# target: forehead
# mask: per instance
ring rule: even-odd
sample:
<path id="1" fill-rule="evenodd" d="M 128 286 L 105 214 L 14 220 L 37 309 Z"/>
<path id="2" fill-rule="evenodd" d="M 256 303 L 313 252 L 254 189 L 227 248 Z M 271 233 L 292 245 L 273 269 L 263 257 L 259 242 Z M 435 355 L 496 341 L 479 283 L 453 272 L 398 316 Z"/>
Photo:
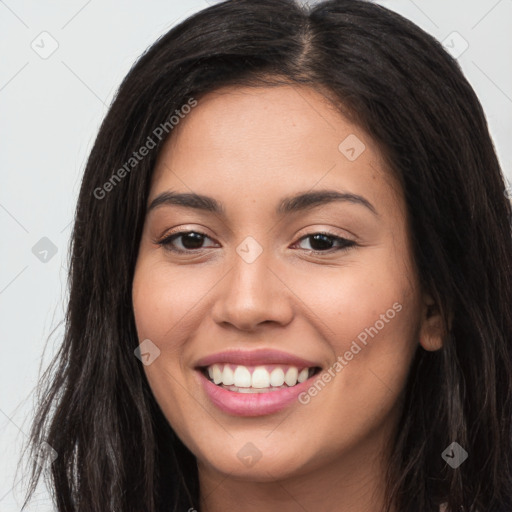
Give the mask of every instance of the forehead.
<path id="1" fill-rule="evenodd" d="M 275 194 L 281 196 L 297 190 L 332 187 L 355 193 L 364 193 L 375 201 L 386 200 L 401 201 L 395 194 L 396 187 L 389 187 L 390 177 L 378 147 L 363 130 L 349 121 L 320 93 L 310 87 L 291 85 L 281 85 L 270 87 L 225 87 L 203 96 L 189 114 L 183 117 L 174 129 L 159 156 L 153 177 L 151 196 L 170 188 L 201 193 L 220 193 L 225 196 L 244 197 L 255 201 L 259 198 L 269 199 Z"/>

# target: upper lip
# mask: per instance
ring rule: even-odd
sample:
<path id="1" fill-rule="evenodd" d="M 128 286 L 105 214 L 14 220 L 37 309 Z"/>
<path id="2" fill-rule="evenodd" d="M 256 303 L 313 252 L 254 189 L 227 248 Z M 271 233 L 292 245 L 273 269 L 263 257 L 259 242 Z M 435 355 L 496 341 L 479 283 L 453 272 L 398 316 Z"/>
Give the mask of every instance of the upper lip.
<path id="1" fill-rule="evenodd" d="M 217 363 L 228 363 L 246 366 L 256 366 L 270 364 L 280 364 L 298 367 L 299 368 L 320 366 L 318 363 L 284 352 L 272 349 L 242 350 L 228 350 L 209 355 L 197 360 L 196 367 L 207 367 Z"/>

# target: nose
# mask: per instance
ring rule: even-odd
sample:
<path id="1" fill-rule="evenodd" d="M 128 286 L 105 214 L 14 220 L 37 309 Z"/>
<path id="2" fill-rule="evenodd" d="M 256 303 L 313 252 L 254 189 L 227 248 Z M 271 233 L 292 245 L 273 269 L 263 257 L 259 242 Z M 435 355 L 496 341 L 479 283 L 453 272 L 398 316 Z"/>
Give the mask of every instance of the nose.
<path id="1" fill-rule="evenodd" d="M 268 251 L 264 251 L 255 261 L 247 262 L 236 253 L 234 257 L 234 264 L 218 287 L 216 300 L 212 312 L 213 318 L 216 323 L 225 327 L 230 325 L 244 331 L 255 331 L 261 324 L 274 323 L 283 326 L 289 323 L 293 317 L 292 293 L 279 271 L 278 266 L 272 263 L 272 257 Z"/>

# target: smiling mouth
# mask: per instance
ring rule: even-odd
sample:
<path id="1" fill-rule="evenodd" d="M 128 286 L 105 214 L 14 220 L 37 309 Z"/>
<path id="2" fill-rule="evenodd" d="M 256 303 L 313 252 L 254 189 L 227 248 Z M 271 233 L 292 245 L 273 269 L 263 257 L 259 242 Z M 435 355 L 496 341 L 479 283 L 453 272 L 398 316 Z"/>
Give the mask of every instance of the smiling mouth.
<path id="1" fill-rule="evenodd" d="M 266 393 L 291 388 L 313 377 L 321 371 L 321 367 L 299 367 L 288 365 L 279 365 L 273 364 L 269 365 L 251 366 L 238 365 L 227 363 L 218 363 L 205 367 L 200 367 L 199 370 L 209 381 L 221 388 L 237 393 Z"/>

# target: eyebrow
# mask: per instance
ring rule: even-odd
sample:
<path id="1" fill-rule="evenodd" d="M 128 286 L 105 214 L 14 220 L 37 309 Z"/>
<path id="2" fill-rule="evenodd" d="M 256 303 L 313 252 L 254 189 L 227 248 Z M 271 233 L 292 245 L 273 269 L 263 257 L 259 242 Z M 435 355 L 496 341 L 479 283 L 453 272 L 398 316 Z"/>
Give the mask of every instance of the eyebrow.
<path id="1" fill-rule="evenodd" d="M 374 206 L 364 197 L 356 194 L 331 190 L 321 190 L 317 191 L 300 193 L 282 199 L 276 209 L 276 214 L 283 215 L 303 211 L 333 202 L 345 202 L 364 206 L 375 215 L 379 215 Z M 176 205 L 195 209 L 215 213 L 221 215 L 225 215 L 225 210 L 223 204 L 211 197 L 194 193 L 179 193 L 171 191 L 165 191 L 154 198 L 151 202 L 147 210 L 147 214 L 154 209 L 164 205 Z"/>

